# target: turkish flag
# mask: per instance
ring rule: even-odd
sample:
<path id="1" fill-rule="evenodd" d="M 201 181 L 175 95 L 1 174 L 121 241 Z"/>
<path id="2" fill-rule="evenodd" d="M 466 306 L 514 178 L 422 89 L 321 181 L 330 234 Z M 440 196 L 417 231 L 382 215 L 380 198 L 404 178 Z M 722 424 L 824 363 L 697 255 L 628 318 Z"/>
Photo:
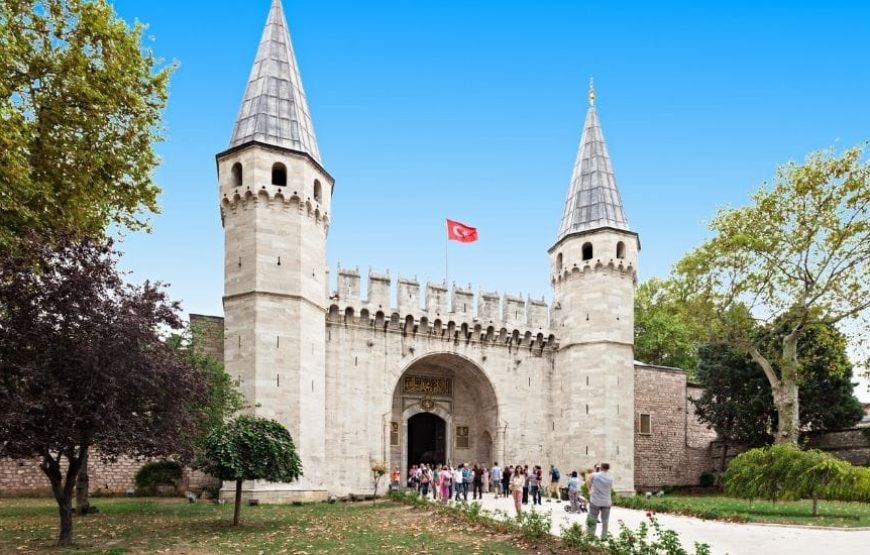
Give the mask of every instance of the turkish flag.
<path id="1" fill-rule="evenodd" d="M 448 239 L 451 240 L 466 243 L 473 242 L 478 240 L 478 234 L 477 229 L 449 219 L 447 219 L 447 225 Z"/>

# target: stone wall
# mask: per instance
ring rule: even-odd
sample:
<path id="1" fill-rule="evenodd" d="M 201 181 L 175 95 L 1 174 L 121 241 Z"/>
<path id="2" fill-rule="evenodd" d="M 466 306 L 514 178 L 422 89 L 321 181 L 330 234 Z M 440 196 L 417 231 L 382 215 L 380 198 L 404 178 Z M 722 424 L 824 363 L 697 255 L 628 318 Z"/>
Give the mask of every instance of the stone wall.
<path id="1" fill-rule="evenodd" d="M 689 399 L 700 395 L 701 388 L 688 384 L 685 372 L 679 369 L 646 365 L 638 363 L 635 368 L 635 488 L 639 491 L 657 490 L 667 486 L 697 485 L 702 472 L 712 470 L 713 466 L 711 445 L 716 436 L 715 432 L 699 422 L 695 416 L 694 406 Z M 650 415 L 650 433 L 641 433 L 641 415 Z"/>
<path id="2" fill-rule="evenodd" d="M 0 497 L 21 496 L 47 496 L 51 494 L 49 481 L 40 468 L 38 459 L 0 459 Z M 135 489 L 134 477 L 136 473 L 147 461 L 143 461 L 124 457 L 113 463 L 104 463 L 97 457 L 91 456 L 88 466 L 91 491 L 91 495 L 124 495 Z M 219 481 L 204 473 L 186 468 L 178 489 L 180 493 L 189 490 L 199 493 L 203 488 L 219 486 Z"/>
<path id="3" fill-rule="evenodd" d="M 823 450 L 854 465 L 865 466 L 870 466 L 870 433 L 868 428 L 855 428 L 815 435 L 808 435 L 807 447 Z"/>

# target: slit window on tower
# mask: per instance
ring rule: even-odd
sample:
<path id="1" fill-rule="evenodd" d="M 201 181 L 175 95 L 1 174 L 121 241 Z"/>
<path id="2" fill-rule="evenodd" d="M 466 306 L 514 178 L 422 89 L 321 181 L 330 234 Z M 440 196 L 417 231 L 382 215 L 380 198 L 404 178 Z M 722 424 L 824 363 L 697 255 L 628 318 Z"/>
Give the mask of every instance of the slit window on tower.
<path id="1" fill-rule="evenodd" d="M 272 185 L 281 186 L 286 186 L 287 182 L 287 170 L 285 165 L 281 163 L 275 163 L 272 168 Z"/>
<path id="2" fill-rule="evenodd" d="M 593 245 L 587 241 L 582 247 L 582 260 L 585 261 L 593 259 Z"/>
<path id="3" fill-rule="evenodd" d="M 620 241 L 617 243 L 616 250 L 616 255 L 617 259 L 624 259 L 625 257 L 625 246 L 624 242 Z"/>
<path id="4" fill-rule="evenodd" d="M 315 179 L 314 184 L 314 198 L 317 203 L 322 203 L 322 187 L 320 181 Z"/>
<path id="5" fill-rule="evenodd" d="M 231 174 L 232 172 L 233 185 L 236 187 L 241 187 L 243 184 L 243 168 L 241 163 L 236 162 L 232 167 Z"/>

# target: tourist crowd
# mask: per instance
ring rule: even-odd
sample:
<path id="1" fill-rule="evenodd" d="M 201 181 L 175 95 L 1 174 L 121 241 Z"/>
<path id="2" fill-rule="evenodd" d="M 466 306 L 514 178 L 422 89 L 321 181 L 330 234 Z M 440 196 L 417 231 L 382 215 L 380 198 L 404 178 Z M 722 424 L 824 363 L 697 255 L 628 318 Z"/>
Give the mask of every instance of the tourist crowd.
<path id="1" fill-rule="evenodd" d="M 540 505 L 544 491 L 544 477 L 541 465 L 510 465 L 503 468 L 496 462 L 490 467 L 480 464 L 463 463 L 455 467 L 450 465 L 424 464 L 413 465 L 408 471 L 406 487 L 425 497 L 431 495 L 435 501 L 446 504 L 452 501 L 467 502 L 471 491 L 472 500 L 482 500 L 485 494 L 494 494 L 496 499 L 503 497 L 512 499 L 516 512 L 520 514 L 522 505 Z M 567 481 L 566 487 L 569 504 L 565 511 L 577 513 L 588 512 L 587 524 L 593 535 L 599 519 L 602 526 L 602 537 L 607 534 L 613 479 L 609 472 L 609 464 L 596 465 L 593 471 L 580 473 L 573 471 Z M 549 471 L 546 492 L 547 496 L 561 503 L 560 470 L 551 464 Z M 402 477 L 400 470 L 395 466 L 390 474 L 391 488 L 399 489 Z M 590 498 L 583 497 L 582 486 L 585 482 Z"/>

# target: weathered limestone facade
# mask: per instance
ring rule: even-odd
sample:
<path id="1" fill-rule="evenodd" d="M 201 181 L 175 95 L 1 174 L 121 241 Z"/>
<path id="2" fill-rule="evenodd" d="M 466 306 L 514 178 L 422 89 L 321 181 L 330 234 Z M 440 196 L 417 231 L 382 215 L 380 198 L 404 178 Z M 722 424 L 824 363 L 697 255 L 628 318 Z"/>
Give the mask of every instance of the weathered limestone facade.
<path id="1" fill-rule="evenodd" d="M 362 297 L 360 272 L 339 267 L 332 292 L 325 254 L 335 182 L 322 164 L 314 130 L 280 1 L 274 0 L 228 150 L 217 155 L 220 211 L 225 233 L 224 359 L 227 371 L 238 380 L 256 415 L 274 418 L 288 427 L 301 453 L 305 478 L 294 484 L 246 483 L 245 495 L 268 501 L 314 499 L 370 489 L 370 463 L 382 460 L 405 471 L 415 461 L 556 464 L 564 468 L 585 468 L 603 460 L 612 463 L 618 490 L 634 491 L 634 427 L 633 302 L 639 240 L 627 225 L 592 97 L 556 243 L 550 251 L 554 304 L 430 283 L 398 278 L 396 299 L 391 298 L 391 279 L 387 274 L 369 273 L 367 295 Z"/>

